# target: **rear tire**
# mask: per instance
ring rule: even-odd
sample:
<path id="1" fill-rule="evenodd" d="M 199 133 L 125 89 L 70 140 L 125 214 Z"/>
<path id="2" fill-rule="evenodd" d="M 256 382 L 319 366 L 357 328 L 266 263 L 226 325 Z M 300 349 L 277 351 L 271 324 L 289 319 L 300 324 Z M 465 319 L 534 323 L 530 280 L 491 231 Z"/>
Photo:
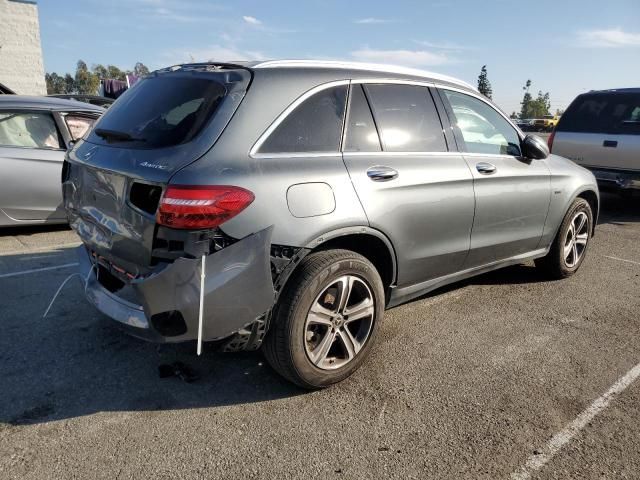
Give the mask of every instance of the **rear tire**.
<path id="1" fill-rule="evenodd" d="M 535 260 L 536 266 L 542 270 L 553 279 L 561 279 L 573 275 L 580 267 L 585 257 L 593 228 L 593 214 L 589 204 L 584 198 L 577 198 L 568 210 L 556 236 L 549 252 L 545 257 Z"/>
<path id="2" fill-rule="evenodd" d="M 379 329 L 385 306 L 384 288 L 376 268 L 365 258 L 357 253 L 345 250 L 327 250 L 310 254 L 301 263 L 288 282 L 274 310 L 270 327 L 263 344 L 263 352 L 270 365 L 282 376 L 303 388 L 312 389 L 323 388 L 346 379 L 359 368 L 369 354 Z"/>

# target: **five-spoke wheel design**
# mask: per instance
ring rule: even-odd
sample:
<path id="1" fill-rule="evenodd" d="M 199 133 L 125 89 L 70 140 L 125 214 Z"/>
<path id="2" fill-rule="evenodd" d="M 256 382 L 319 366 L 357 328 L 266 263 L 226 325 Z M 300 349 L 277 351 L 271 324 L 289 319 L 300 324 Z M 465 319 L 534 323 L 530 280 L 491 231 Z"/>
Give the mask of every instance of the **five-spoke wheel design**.
<path id="1" fill-rule="evenodd" d="M 324 370 L 330 370 L 340 368 L 353 360 L 362 349 L 369 338 L 375 317 L 375 302 L 369 286 L 359 277 L 352 275 L 345 275 L 334 281 L 321 291 L 313 303 L 308 313 L 304 329 L 305 339 L 305 351 L 311 362 L 317 367 Z"/>
<path id="2" fill-rule="evenodd" d="M 582 211 L 578 211 L 572 219 L 566 234 L 563 251 L 564 262 L 568 268 L 572 268 L 579 263 L 586 248 L 589 237 L 589 218 L 586 212 Z"/>

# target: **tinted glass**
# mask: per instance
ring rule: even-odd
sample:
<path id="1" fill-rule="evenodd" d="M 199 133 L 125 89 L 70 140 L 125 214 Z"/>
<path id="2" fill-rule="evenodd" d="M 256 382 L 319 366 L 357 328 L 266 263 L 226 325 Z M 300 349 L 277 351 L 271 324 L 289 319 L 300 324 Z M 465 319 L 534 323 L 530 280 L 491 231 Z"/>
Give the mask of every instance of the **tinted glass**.
<path id="1" fill-rule="evenodd" d="M 208 122 L 226 94 L 226 88 L 215 80 L 192 77 L 167 77 L 159 76 L 145 78 L 128 91 L 105 113 L 98 126 L 91 136 L 91 141 L 103 143 L 109 139 L 99 137 L 96 132 L 109 130 L 130 136 L 130 140 L 124 143 L 129 148 L 156 148 L 172 146 L 188 142 L 196 136 Z"/>
<path id="2" fill-rule="evenodd" d="M 307 99 L 285 118 L 261 146 L 259 153 L 302 153 L 325 152 L 339 152 L 344 118 L 347 92 L 347 86 L 339 86 L 326 89 L 319 92 Z"/>
<path id="3" fill-rule="evenodd" d="M 47 113 L 34 112 L 30 113 L 24 112 L 0 112 L 0 146 L 61 149 L 61 142 L 55 122 L 51 114 Z"/>
<path id="4" fill-rule="evenodd" d="M 65 121 L 70 134 L 72 139 L 76 141 L 84 137 L 84 136 L 91 128 L 97 119 L 84 116 L 70 114 L 65 117 Z"/>
<path id="5" fill-rule="evenodd" d="M 454 117 L 451 121 L 463 139 L 466 146 L 466 152 L 475 153 L 521 156 L 520 141 L 517 132 L 506 119 L 493 108 L 484 102 L 471 96 L 453 91 L 443 90 L 452 108 Z"/>
<path id="6" fill-rule="evenodd" d="M 581 95 L 572 103 L 562 117 L 557 128 L 558 131 L 565 131 L 585 133 L 632 134 L 640 134 L 640 94 L 607 92 Z"/>
<path id="7" fill-rule="evenodd" d="M 346 128 L 345 144 L 343 148 L 344 152 L 377 152 L 381 151 L 381 145 L 371 111 L 365 96 L 361 85 L 354 85 L 351 92 L 348 118 Z"/>
<path id="8" fill-rule="evenodd" d="M 372 84 L 365 87 L 369 99 L 372 107 L 384 150 L 395 152 L 442 152 L 447 150 L 442 126 L 428 88 L 419 86 L 389 84 L 385 85 Z"/>

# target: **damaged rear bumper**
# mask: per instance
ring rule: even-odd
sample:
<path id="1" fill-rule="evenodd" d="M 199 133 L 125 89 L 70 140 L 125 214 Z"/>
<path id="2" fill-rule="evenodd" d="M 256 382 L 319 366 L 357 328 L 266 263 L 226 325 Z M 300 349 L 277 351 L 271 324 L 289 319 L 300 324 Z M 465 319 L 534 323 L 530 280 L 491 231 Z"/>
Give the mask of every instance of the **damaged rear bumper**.
<path id="1" fill-rule="evenodd" d="M 92 260 L 85 247 L 81 245 L 78 249 L 81 273 L 87 279 L 86 292 L 87 299 L 101 312 L 116 321 L 129 333 L 137 337 L 156 342 L 179 342 L 197 339 L 199 307 L 201 259 L 179 258 L 159 271 L 143 279 L 133 280 L 127 288 L 131 290 L 127 298 L 109 291 L 100 283 Z M 270 266 L 270 246 L 272 227 L 268 227 L 206 257 L 203 318 L 203 340 L 208 341 L 226 338 L 252 323 L 271 309 L 275 295 Z"/>

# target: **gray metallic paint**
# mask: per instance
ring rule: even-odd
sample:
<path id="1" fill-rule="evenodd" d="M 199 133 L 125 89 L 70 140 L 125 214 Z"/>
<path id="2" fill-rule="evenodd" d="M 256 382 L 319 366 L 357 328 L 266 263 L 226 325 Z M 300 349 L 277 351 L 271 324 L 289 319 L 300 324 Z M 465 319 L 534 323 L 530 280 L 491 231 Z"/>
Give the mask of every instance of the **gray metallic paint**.
<path id="1" fill-rule="evenodd" d="M 518 158 L 512 156 L 490 155 L 464 155 L 473 176 L 475 196 L 475 210 L 469 255 L 465 263 L 465 268 L 476 267 L 522 254 L 536 249 L 542 235 L 550 200 L 550 172 L 544 161 Z M 495 173 L 486 175 L 477 171 L 476 165 L 481 162 L 488 162 L 496 167 Z"/>
<path id="2" fill-rule="evenodd" d="M 134 303 L 108 291 L 99 283 L 95 275 L 88 275 L 92 265 L 84 245 L 77 248 L 81 273 L 88 280 L 85 291 L 88 299 L 98 310 L 118 322 L 131 334 L 137 337 L 158 342 L 178 342 L 197 339 L 198 325 L 201 260 L 181 258 L 157 271 L 151 277 L 133 281 L 131 285 L 140 303 Z M 210 341 L 226 337 L 248 325 L 271 308 L 275 295 L 271 277 L 269 258 L 271 227 L 242 240 L 207 258 L 203 315 L 203 340 Z M 155 330 L 150 320 L 154 314 L 175 310 L 182 314 L 187 328 L 186 333 L 172 337 L 164 337 Z"/>
<path id="3" fill-rule="evenodd" d="M 473 178 L 462 155 L 418 154 L 396 154 L 374 155 L 345 153 L 344 157 L 353 185 L 366 212 L 370 226 L 386 235 L 394 246 L 398 256 L 398 273 L 397 284 L 401 287 L 454 272 L 461 268 L 468 252 L 474 208 Z M 399 174 L 395 180 L 376 182 L 369 178 L 366 172 L 369 166 L 380 164 L 396 169 Z"/>
<path id="4" fill-rule="evenodd" d="M 238 185 L 253 192 L 256 200 L 243 212 L 220 226 L 227 235 L 240 240 L 273 226 L 269 243 L 314 249 L 329 241 L 348 235 L 365 241 L 371 235 L 381 240 L 387 246 L 393 267 L 390 307 L 444 285 L 503 266 L 545 255 L 573 198 L 587 189 L 598 195 L 594 175 L 564 159 L 552 156 L 545 160 L 528 160 L 498 156 L 483 158 L 457 151 L 450 125 L 443 125 L 451 152 L 402 154 L 386 153 L 258 154 L 256 145 L 295 101 L 311 90 L 334 82 L 347 83 L 351 80 L 373 82 L 414 83 L 428 86 L 441 85 L 479 97 L 478 93 L 435 79 L 380 72 L 367 72 L 328 68 L 280 68 L 253 69 L 252 85 L 221 135 L 208 151 L 192 150 L 180 168 L 165 173 L 139 167 L 141 151 L 112 148 L 81 143 L 69 155 L 70 162 L 86 171 L 71 178 L 65 194 L 72 223 L 86 243 L 113 259 L 142 271 L 148 260 L 153 220 L 127 205 L 118 175 L 162 183 Z M 293 215 L 287 196 L 290 187 L 301 184 L 325 184 L 334 196 L 335 208 L 329 209 L 326 203 L 303 205 L 304 196 L 295 199 L 293 211 L 302 211 L 304 215 Z M 152 297 L 159 298 L 176 284 L 178 278 L 196 270 L 197 266 L 187 259 L 172 270 L 167 269 Z M 394 180 L 375 182 L 365 172 L 374 165 L 390 166 L 400 173 Z M 499 173 L 490 178 L 479 177 L 474 167 L 481 160 L 496 164 Z M 227 295 L 250 302 L 243 294 L 249 283 L 236 282 Z M 196 302 L 191 290 L 181 308 L 192 311 Z M 96 208 L 101 194 L 119 207 Z M 210 259 L 227 259 L 232 246 L 212 255 Z M 171 308 L 183 300 L 167 298 L 162 308 Z M 89 173 L 94 166 L 122 171 Z M 268 248 L 261 249 L 262 261 L 268 262 Z M 245 250 L 233 258 L 237 261 L 251 253 Z M 160 156 L 179 155 L 178 151 L 162 151 Z M 444 107 L 436 97 L 436 105 L 442 117 Z M 87 190 L 99 192 L 94 201 Z M 78 194 L 85 199 L 74 206 Z M 146 312 L 156 311 L 147 303 Z M 272 287 L 270 279 L 261 283 Z"/>

